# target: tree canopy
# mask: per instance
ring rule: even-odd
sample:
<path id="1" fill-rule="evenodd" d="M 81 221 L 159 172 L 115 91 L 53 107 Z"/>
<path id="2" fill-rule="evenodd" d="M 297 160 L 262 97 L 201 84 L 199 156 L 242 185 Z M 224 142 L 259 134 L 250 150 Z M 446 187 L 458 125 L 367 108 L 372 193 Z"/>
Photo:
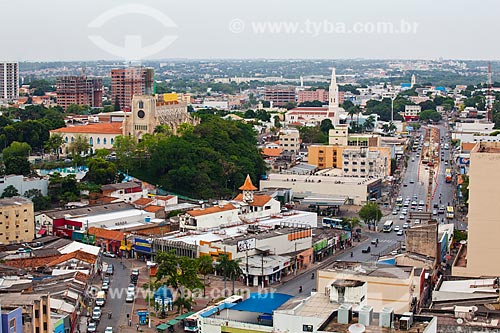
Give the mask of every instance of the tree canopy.
<path id="1" fill-rule="evenodd" d="M 132 175 L 158 185 L 167 190 L 180 194 L 204 199 L 213 198 L 229 197 L 235 194 L 238 187 L 242 185 L 247 174 L 257 177 L 265 173 L 266 167 L 259 150 L 255 147 L 256 139 L 256 134 L 251 125 L 222 119 L 219 117 L 206 115 L 199 124 L 191 131 L 186 131 L 178 136 L 153 135 L 149 140 L 142 140 L 140 144 L 130 137 L 118 137 L 115 143 L 117 157 L 120 168 L 127 168 Z"/>

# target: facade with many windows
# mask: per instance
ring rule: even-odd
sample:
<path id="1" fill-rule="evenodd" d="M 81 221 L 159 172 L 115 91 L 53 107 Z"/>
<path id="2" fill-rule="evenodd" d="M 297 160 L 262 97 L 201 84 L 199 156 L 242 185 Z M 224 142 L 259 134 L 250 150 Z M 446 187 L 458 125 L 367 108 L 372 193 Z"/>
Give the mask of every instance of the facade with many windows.
<path id="1" fill-rule="evenodd" d="M 0 244 L 6 244 L 30 242 L 34 239 L 34 209 L 32 201 L 23 197 L 13 197 L 11 198 L 0 199 Z"/>
<path id="2" fill-rule="evenodd" d="M 291 152 L 297 154 L 300 148 L 300 135 L 298 130 L 294 128 L 286 128 L 281 130 L 280 129 L 279 138 L 279 145 L 283 152 Z"/>

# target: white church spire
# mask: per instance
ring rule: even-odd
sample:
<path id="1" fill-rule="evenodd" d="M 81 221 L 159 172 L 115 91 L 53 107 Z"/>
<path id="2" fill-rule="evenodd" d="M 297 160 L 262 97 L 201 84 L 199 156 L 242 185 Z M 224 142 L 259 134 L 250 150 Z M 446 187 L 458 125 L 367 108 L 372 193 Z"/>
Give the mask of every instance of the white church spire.
<path id="1" fill-rule="evenodd" d="M 332 70 L 331 82 L 329 88 L 329 109 L 336 108 L 340 107 L 339 106 L 339 92 L 337 83 L 336 78 L 336 74 L 335 67 L 333 67 Z"/>

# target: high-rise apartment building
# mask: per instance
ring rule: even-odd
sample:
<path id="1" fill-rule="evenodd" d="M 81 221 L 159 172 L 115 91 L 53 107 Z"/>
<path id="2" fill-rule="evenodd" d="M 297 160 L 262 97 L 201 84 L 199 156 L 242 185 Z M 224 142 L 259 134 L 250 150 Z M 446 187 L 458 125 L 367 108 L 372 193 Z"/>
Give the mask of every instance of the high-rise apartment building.
<path id="1" fill-rule="evenodd" d="M 112 102 L 120 107 L 120 109 L 130 108 L 132 99 L 134 95 L 152 95 L 154 88 L 154 68 L 134 67 L 128 67 L 130 68 L 118 69 L 113 69 L 111 72 L 111 88 Z"/>
<path id="2" fill-rule="evenodd" d="M 16 62 L 0 62 L 0 99 L 9 100 L 13 100 L 19 98 L 19 64 Z"/>
<path id="3" fill-rule="evenodd" d="M 299 104 L 304 102 L 313 101 L 328 102 L 329 98 L 328 95 L 328 91 L 324 89 L 317 89 L 315 90 L 306 90 L 298 91 L 297 94 L 297 103 Z"/>
<path id="4" fill-rule="evenodd" d="M 56 84 L 57 102 L 65 111 L 70 104 L 82 105 L 87 105 L 91 107 L 101 107 L 102 105 L 103 90 L 102 79 L 93 78 L 95 79 L 88 78 L 84 75 L 80 76 L 67 76 L 59 77 Z"/>
<path id="5" fill-rule="evenodd" d="M 295 102 L 295 86 L 286 86 L 278 85 L 276 86 L 266 86 L 264 93 L 264 100 L 267 101 L 272 102 L 273 106 L 283 106 L 290 102 Z"/>
<path id="6" fill-rule="evenodd" d="M 496 277 L 500 276 L 500 267 L 495 261 L 500 255 L 500 224 L 498 220 L 498 204 L 500 200 L 500 179 L 497 175 L 500 162 L 500 142 L 479 142 L 470 152 L 469 183 L 468 240 L 455 259 L 452 274 L 458 276 L 469 276 L 473 277 L 486 276 Z"/>

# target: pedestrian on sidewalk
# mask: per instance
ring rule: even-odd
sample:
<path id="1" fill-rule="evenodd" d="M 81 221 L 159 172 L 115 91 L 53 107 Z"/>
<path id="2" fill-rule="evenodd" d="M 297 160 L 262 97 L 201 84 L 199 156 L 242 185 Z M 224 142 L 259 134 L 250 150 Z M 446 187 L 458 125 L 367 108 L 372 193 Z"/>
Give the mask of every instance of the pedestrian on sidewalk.
<path id="1" fill-rule="evenodd" d="M 129 327 L 133 326 L 132 325 L 132 321 L 133 320 L 129 319 L 128 324 Z"/>
<path id="2" fill-rule="evenodd" d="M 139 331 L 139 324 L 136 324 L 136 330 Z"/>

